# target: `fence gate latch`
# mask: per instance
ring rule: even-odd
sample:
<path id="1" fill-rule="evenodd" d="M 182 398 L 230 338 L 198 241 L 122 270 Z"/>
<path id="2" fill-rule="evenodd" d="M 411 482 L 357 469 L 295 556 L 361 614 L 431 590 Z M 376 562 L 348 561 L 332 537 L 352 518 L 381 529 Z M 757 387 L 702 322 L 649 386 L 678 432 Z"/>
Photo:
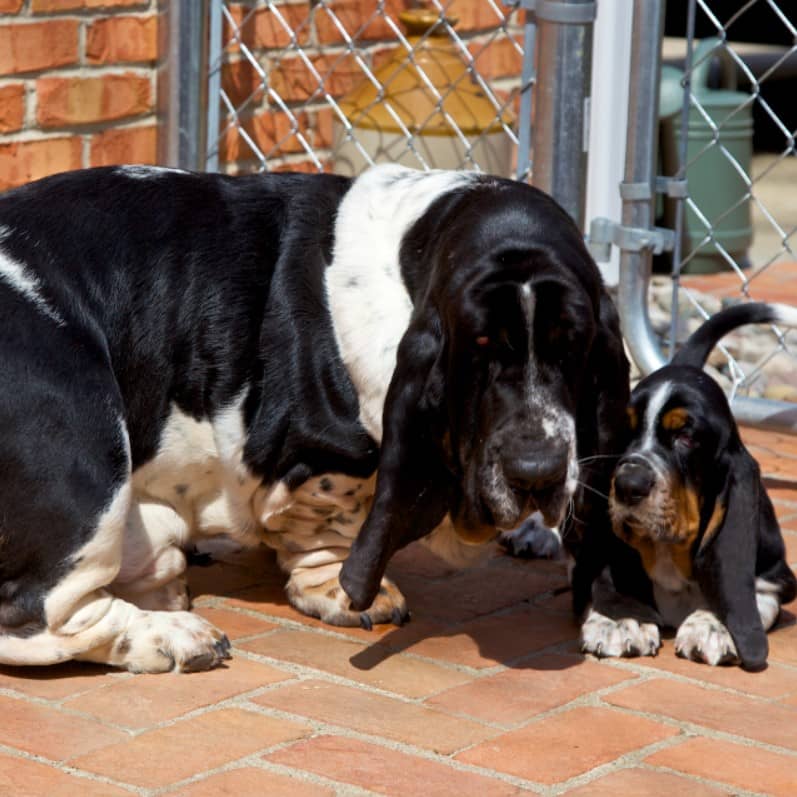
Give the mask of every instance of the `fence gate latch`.
<path id="1" fill-rule="evenodd" d="M 591 221 L 588 239 L 588 245 L 591 253 L 597 262 L 607 262 L 610 257 L 610 249 L 612 244 L 616 245 L 620 250 L 638 252 L 650 248 L 654 254 L 660 254 L 664 251 L 673 251 L 675 240 L 675 234 L 673 230 L 659 227 L 645 228 L 626 227 L 607 218 L 599 217 Z"/>

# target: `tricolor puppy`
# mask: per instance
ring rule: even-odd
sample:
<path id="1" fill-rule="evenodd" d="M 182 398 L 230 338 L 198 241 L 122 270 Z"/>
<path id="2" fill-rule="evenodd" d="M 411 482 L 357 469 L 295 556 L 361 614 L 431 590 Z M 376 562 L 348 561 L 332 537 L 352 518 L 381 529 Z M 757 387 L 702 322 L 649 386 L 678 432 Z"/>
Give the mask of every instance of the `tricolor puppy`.
<path id="1" fill-rule="evenodd" d="M 722 310 L 700 327 L 668 365 L 641 381 L 633 392 L 628 410 L 632 439 L 615 470 L 609 499 L 614 534 L 638 552 L 644 574 L 636 572 L 633 563 L 612 562 L 612 578 L 622 597 L 612 592 L 605 582 L 596 586 L 594 606 L 582 629 L 583 650 L 603 656 L 655 655 L 660 646 L 659 625 L 677 628 L 675 647 L 677 655 L 710 664 L 738 663 L 751 671 L 765 666 L 768 650 L 766 635 L 778 616 L 780 605 L 795 598 L 796 579 L 786 563 L 783 539 L 769 498 L 762 483 L 758 466 L 743 444 L 723 391 L 701 368 L 718 340 L 736 327 L 750 323 L 776 323 L 797 327 L 797 307 L 749 303 Z M 634 606 L 631 595 L 641 602 Z"/>
<path id="2" fill-rule="evenodd" d="M 0 663 L 45 664 L 74 658 L 111 664 L 137 671 L 194 670 L 212 667 L 230 654 L 224 634 L 187 610 L 186 551 L 211 553 L 266 541 L 287 573 L 287 598 L 299 610 L 337 625 L 401 622 L 407 611 L 403 595 L 382 575 L 395 549 L 429 533 L 449 550 L 448 535 L 476 544 L 540 511 L 549 524 L 561 521 L 571 501 L 579 501 L 578 481 L 598 479 L 594 471 L 580 474 L 578 457 L 611 450 L 627 399 L 627 369 L 616 318 L 577 228 L 551 199 L 525 184 L 469 173 L 416 171 L 384 165 L 353 181 L 336 176 L 283 174 L 231 177 L 140 167 L 115 167 L 58 175 L 7 193 L 0 204 Z M 593 522 L 590 508 L 577 506 L 576 517 Z M 593 510 L 597 529 L 607 516 L 604 506 Z"/>

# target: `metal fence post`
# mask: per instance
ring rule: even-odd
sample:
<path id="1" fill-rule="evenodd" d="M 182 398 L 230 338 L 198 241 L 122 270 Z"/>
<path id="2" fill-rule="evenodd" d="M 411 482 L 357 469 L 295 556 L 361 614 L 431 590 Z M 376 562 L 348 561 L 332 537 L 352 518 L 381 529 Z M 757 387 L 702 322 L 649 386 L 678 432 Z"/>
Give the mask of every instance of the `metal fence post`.
<path id="1" fill-rule="evenodd" d="M 660 45 L 663 28 L 663 5 L 661 0 L 634 0 L 631 58 L 631 80 L 628 113 L 625 175 L 622 187 L 622 225 L 627 229 L 653 229 L 655 207 L 655 188 L 660 68 Z M 661 367 L 666 361 L 652 328 L 648 311 L 647 295 L 652 263 L 652 248 L 642 247 L 636 250 L 622 249 L 619 267 L 618 307 L 627 344 L 632 357 L 643 373 L 649 373 Z"/>
<path id="2" fill-rule="evenodd" d="M 163 0 L 165 36 L 162 40 L 167 56 L 166 68 L 159 82 L 159 103 L 163 133 L 160 138 L 159 162 L 169 166 L 188 169 L 203 169 L 205 165 L 207 82 L 207 40 L 208 0 Z"/>
<path id="3" fill-rule="evenodd" d="M 533 184 L 553 196 L 571 215 L 583 230 L 585 219 L 587 150 L 589 117 L 589 93 L 591 74 L 592 26 L 596 11 L 596 3 L 590 0 L 537 0 L 535 13 L 538 30 L 537 41 L 538 54 L 535 105 L 534 157 Z"/>

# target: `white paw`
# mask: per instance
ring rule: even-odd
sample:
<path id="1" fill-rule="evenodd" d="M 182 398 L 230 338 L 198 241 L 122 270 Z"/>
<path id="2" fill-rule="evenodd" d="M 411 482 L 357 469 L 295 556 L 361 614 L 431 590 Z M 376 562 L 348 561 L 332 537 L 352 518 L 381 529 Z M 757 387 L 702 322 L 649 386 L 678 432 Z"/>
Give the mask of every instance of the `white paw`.
<path id="1" fill-rule="evenodd" d="M 191 672 L 211 669 L 230 657 L 230 643 L 225 635 L 202 617 L 185 611 L 170 612 L 142 611 L 134 617 L 123 634 L 119 635 L 113 646 L 111 663 L 124 667 L 133 672 L 164 672 L 168 671 Z"/>
<path id="2" fill-rule="evenodd" d="M 593 610 L 591 610 L 581 629 L 581 651 L 600 657 L 622 657 L 655 656 L 661 646 L 659 629 L 656 624 L 640 622 L 633 618 L 614 620 Z"/>
<path id="3" fill-rule="evenodd" d="M 680 657 L 713 665 L 735 663 L 738 657 L 734 642 L 728 630 L 713 613 L 705 610 L 697 610 L 687 617 L 678 629 L 675 642 L 675 652 Z"/>

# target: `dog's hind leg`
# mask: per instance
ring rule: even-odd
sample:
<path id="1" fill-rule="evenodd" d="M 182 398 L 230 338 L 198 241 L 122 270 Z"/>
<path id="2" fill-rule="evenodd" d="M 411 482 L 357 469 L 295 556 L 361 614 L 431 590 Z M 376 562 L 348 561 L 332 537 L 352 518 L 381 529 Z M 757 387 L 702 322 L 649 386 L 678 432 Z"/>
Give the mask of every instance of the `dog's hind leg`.
<path id="1" fill-rule="evenodd" d="M 120 571 L 110 588 L 113 593 L 143 609 L 172 611 L 188 609 L 190 604 L 185 575 L 187 564 L 183 548 L 187 545 L 189 538 L 188 524 L 172 507 L 165 504 L 134 498 L 125 526 L 122 561 Z"/>

